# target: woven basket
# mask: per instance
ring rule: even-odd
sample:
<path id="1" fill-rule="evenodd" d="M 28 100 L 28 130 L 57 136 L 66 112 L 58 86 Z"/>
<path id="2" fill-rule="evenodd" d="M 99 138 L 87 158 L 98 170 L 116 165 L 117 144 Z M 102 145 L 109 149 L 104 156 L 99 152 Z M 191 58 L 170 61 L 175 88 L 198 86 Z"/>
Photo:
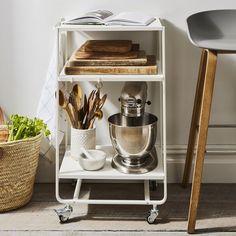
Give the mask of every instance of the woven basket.
<path id="1" fill-rule="evenodd" d="M 16 141 L 0 143 L 0 212 L 4 212 L 18 208 L 24 205 L 29 202 L 32 196 L 33 192 L 34 183 L 38 162 L 40 147 L 41 139 L 42 135 L 40 134 L 35 137 L 27 139 Z"/>

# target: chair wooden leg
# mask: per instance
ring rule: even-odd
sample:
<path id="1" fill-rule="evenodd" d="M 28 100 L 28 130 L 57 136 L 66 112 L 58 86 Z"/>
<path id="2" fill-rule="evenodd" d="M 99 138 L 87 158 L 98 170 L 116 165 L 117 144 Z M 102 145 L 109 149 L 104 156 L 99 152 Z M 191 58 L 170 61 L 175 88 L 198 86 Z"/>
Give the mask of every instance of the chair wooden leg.
<path id="1" fill-rule="evenodd" d="M 217 52 L 213 51 L 208 51 L 206 70 L 202 101 L 202 105 L 199 122 L 199 133 L 197 143 L 196 157 L 195 162 L 193 180 L 191 195 L 189 211 L 188 224 L 188 233 L 194 233 L 195 228 L 197 211 L 199 199 L 201 182 L 204 159 L 206 146 L 208 129 L 210 115 L 211 107 L 215 76 L 217 59 Z"/>
<path id="2" fill-rule="evenodd" d="M 183 177 L 182 182 L 182 187 L 186 187 L 189 181 L 194 153 L 194 149 L 196 141 L 197 131 L 197 126 L 199 122 L 199 119 L 202 101 L 202 97 L 204 82 L 206 69 L 207 57 L 207 50 L 203 49 L 202 52 L 200 65 L 199 70 L 197 85 L 195 95 L 194 105 L 193 109 L 192 116 L 190 131 L 189 135 L 187 151 L 185 164 Z"/>

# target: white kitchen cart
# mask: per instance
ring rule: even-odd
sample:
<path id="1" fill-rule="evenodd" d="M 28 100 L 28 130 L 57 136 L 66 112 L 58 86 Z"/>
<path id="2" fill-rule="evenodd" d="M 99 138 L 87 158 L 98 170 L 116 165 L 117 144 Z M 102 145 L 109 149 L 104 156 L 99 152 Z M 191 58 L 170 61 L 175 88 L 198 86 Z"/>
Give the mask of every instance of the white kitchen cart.
<path id="1" fill-rule="evenodd" d="M 67 134 L 65 140 L 66 151 L 60 165 L 59 153 L 60 147 L 58 134 L 56 140 L 56 197 L 59 202 L 66 204 L 65 208 L 56 211 L 61 222 L 67 222 L 72 211 L 70 204 L 116 204 L 139 205 L 153 205 L 147 217 L 148 223 L 153 223 L 158 215 L 158 205 L 164 204 L 167 198 L 167 179 L 166 156 L 166 89 L 165 62 L 165 29 L 158 18 L 153 23 L 148 26 L 112 26 L 90 25 L 65 25 L 60 22 L 56 25 L 57 33 L 57 76 L 58 80 L 57 85 L 57 92 L 59 88 L 59 83 L 79 82 L 84 81 L 112 82 L 129 81 L 147 81 L 160 83 L 159 89 L 160 99 L 156 99 L 159 101 L 159 137 L 156 147 L 158 158 L 158 166 L 153 170 L 144 174 L 124 174 L 111 167 L 111 160 L 114 153 L 112 146 L 102 146 L 96 147 L 105 150 L 108 155 L 105 167 L 98 171 L 86 171 L 81 168 L 78 162 L 71 158 L 70 153 L 70 147 L 67 145 L 68 141 Z M 78 32 L 84 35 L 88 33 L 115 32 L 113 33 L 122 32 L 132 33 L 135 32 L 143 32 L 144 34 L 149 31 L 154 34 L 155 48 L 155 53 L 157 57 L 158 74 L 152 75 L 64 75 L 64 66 L 68 58 L 68 31 L 71 34 Z M 83 199 L 79 198 L 81 185 L 84 180 L 116 180 L 128 181 L 135 180 L 144 182 L 144 200 L 135 200 Z M 74 179 L 77 181 L 75 187 L 73 198 L 69 199 L 62 199 L 60 196 L 60 179 Z M 163 196 L 161 200 L 154 200 L 150 198 L 150 191 L 149 184 L 157 181 L 162 183 L 164 187 Z M 59 131 L 59 107 L 57 107 L 57 135 Z"/>

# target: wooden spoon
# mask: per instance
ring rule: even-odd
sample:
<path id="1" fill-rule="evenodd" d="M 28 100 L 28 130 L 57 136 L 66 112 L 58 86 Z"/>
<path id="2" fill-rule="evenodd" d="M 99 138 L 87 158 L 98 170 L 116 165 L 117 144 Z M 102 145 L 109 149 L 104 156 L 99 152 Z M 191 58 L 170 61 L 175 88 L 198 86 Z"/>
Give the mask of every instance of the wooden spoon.
<path id="1" fill-rule="evenodd" d="M 99 110 L 101 110 L 104 105 L 105 102 L 107 98 L 107 94 L 105 94 L 101 99 L 99 103 Z"/>
<path id="2" fill-rule="evenodd" d="M 81 126 L 79 122 L 78 121 L 78 112 L 80 105 L 81 107 L 80 102 L 81 102 L 79 99 L 79 105 L 76 99 L 76 97 L 74 91 L 72 90 L 69 97 L 69 104 L 70 102 L 69 106 L 71 103 L 72 108 L 70 106 L 71 111 L 72 109 L 72 114 L 74 115 L 75 124 L 77 128 L 81 128 Z"/>
<path id="3" fill-rule="evenodd" d="M 91 118 L 91 113 L 94 107 L 94 99 L 96 91 L 97 90 L 92 90 L 92 91 L 89 96 L 87 102 L 85 109 L 86 111 L 83 123 L 84 123 L 85 127 L 84 126 L 85 130 L 87 127 L 88 129 L 89 121 Z"/>
<path id="4" fill-rule="evenodd" d="M 88 101 L 88 111 L 89 113 L 92 109 L 94 104 L 94 98 L 96 91 L 97 90 L 92 90 L 92 91 L 89 96 Z"/>
<path id="5" fill-rule="evenodd" d="M 98 118 L 100 121 L 103 117 L 103 113 L 102 110 L 97 110 L 99 111 L 95 112 L 93 119 L 92 118 L 89 125 L 89 129 L 92 129 L 96 118 Z"/>
<path id="6" fill-rule="evenodd" d="M 91 122 L 91 121 L 94 117 L 95 113 L 98 109 L 99 103 L 100 101 L 99 94 L 98 90 L 94 90 L 93 94 L 89 97 L 91 98 L 89 102 L 90 102 L 89 105 L 89 109 L 88 114 L 86 119 L 86 123 L 85 123 L 87 128 L 89 128 L 89 126 Z"/>
<path id="7" fill-rule="evenodd" d="M 83 94 L 81 87 L 77 84 L 76 83 L 73 87 L 72 91 L 73 91 L 75 97 L 76 103 L 77 101 L 77 107 L 79 111 L 81 105 L 81 101 Z"/>
<path id="8" fill-rule="evenodd" d="M 103 113 L 102 110 L 98 110 L 95 114 L 96 118 L 98 118 L 100 121 L 103 117 Z"/>
<path id="9" fill-rule="evenodd" d="M 86 119 L 88 112 L 88 102 L 86 94 L 84 94 L 84 97 L 83 106 L 81 106 L 81 107 L 78 111 L 78 123 L 80 123 L 81 129 L 85 129 L 85 125 Z"/>
<path id="10" fill-rule="evenodd" d="M 74 128 L 76 128 L 77 130 L 78 126 L 78 122 L 76 122 L 76 113 L 75 109 L 71 103 L 68 103 L 68 107 L 71 113 L 72 118 L 74 122 Z"/>
<path id="11" fill-rule="evenodd" d="M 70 109 L 68 105 L 69 104 L 62 91 L 60 89 L 59 92 L 59 105 L 66 111 L 71 123 L 72 127 L 75 128 L 76 128 L 74 119 Z"/>
<path id="12" fill-rule="evenodd" d="M 83 110 L 85 114 L 87 111 L 88 104 L 87 99 L 87 97 L 85 93 L 84 96 L 84 103 Z"/>

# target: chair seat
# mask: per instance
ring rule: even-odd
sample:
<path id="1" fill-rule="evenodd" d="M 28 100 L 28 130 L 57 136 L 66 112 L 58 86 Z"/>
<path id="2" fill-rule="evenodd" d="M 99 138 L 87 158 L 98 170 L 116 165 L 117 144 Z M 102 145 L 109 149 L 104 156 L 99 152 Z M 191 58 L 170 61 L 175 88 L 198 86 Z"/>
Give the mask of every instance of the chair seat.
<path id="1" fill-rule="evenodd" d="M 188 17 L 187 21 L 188 27 L 188 35 L 191 42 L 196 46 L 202 48 L 218 50 L 227 51 L 236 51 L 236 25 L 235 27 L 236 19 L 236 10 L 216 10 L 201 12 L 192 15 Z"/>
<path id="2" fill-rule="evenodd" d="M 236 37 L 232 39 L 233 38 L 229 38 L 225 37 L 226 38 L 218 39 L 205 39 L 199 40 L 194 42 L 195 45 L 201 48 L 211 49 L 215 50 L 230 51 L 236 51 Z"/>

